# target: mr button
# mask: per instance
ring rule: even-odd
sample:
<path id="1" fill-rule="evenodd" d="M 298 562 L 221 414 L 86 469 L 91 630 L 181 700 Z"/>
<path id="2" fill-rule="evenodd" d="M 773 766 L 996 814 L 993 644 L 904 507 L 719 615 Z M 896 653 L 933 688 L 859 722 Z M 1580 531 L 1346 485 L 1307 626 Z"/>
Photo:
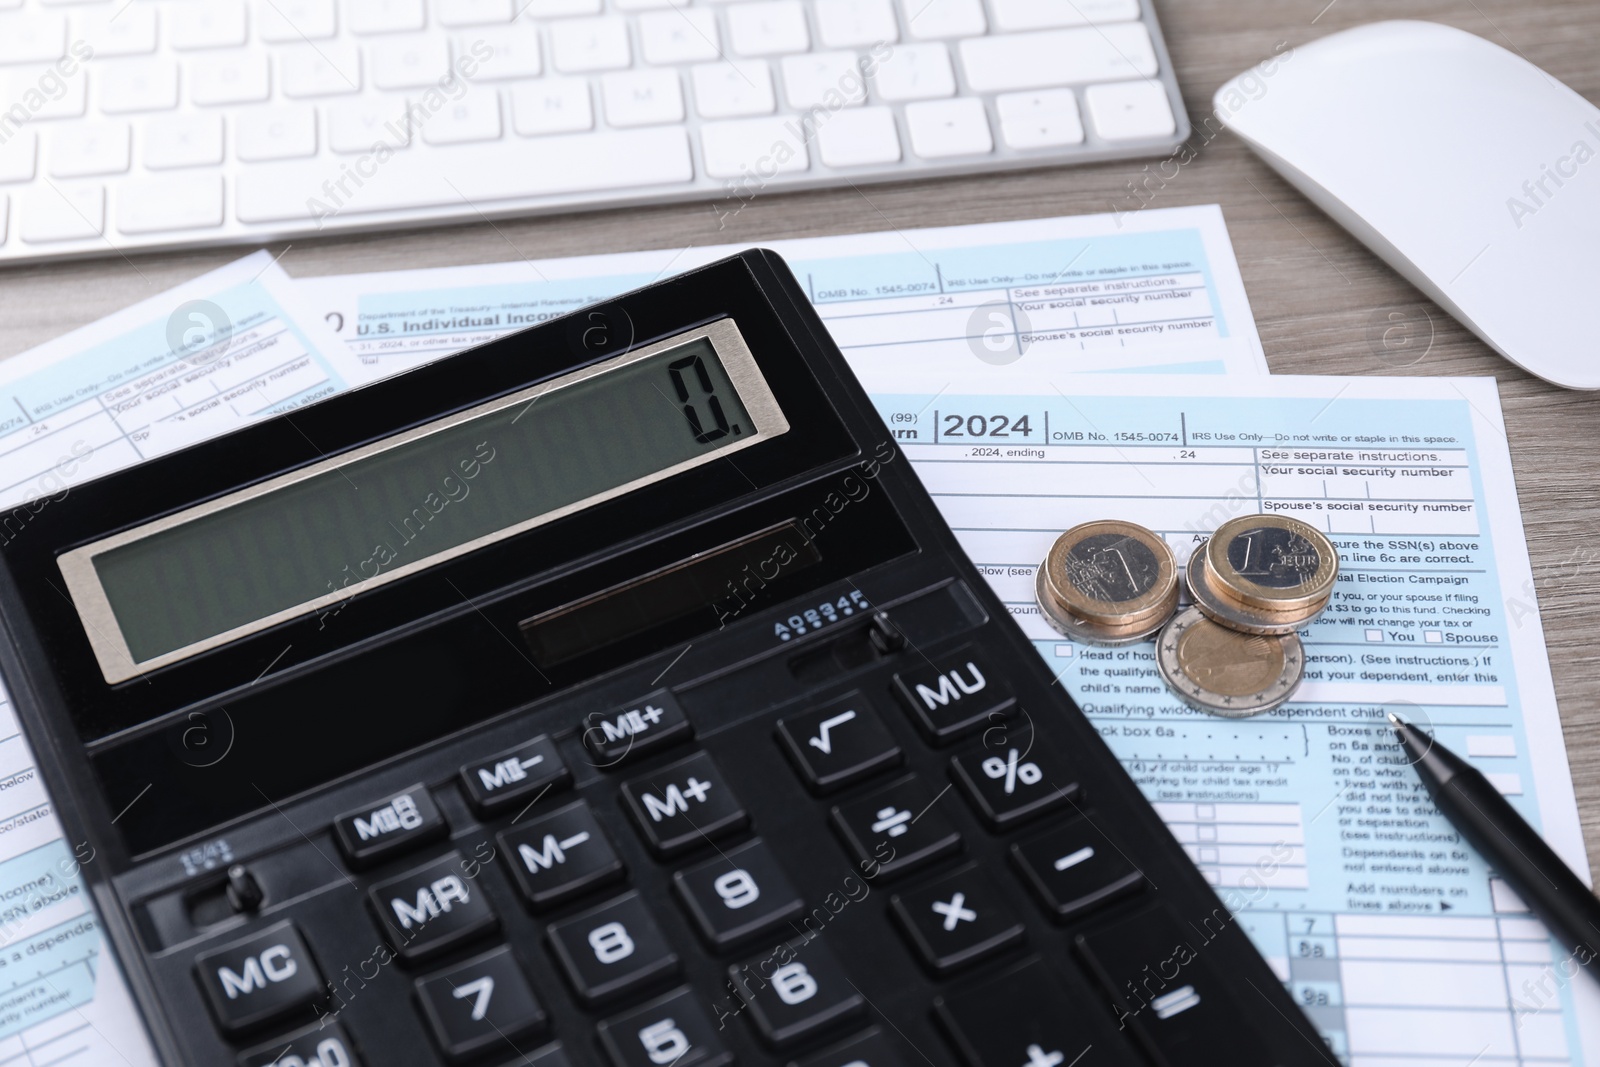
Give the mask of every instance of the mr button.
<path id="1" fill-rule="evenodd" d="M 480 886 L 464 873 L 467 866 L 460 852 L 450 852 L 429 864 L 371 887 L 369 899 L 399 957 L 407 963 L 430 957 L 495 928 L 499 923 Z"/>
<path id="2" fill-rule="evenodd" d="M 231 1034 L 243 1032 L 281 1018 L 311 1003 L 324 988 L 323 980 L 294 924 L 285 920 L 254 935 L 199 956 L 196 961 L 197 975 L 222 1029 Z"/>
<path id="3" fill-rule="evenodd" d="M 894 685 L 897 695 L 924 734 L 935 744 L 945 744 L 979 727 L 996 723 L 1015 713 L 1015 699 L 1008 684 L 984 667 L 982 659 L 970 644 L 894 676 Z"/>

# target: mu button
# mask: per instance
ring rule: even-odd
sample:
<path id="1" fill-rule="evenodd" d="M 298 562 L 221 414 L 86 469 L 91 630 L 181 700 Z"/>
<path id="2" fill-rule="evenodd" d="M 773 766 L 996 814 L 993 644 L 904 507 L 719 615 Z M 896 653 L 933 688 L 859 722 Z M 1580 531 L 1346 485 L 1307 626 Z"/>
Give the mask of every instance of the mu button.
<path id="1" fill-rule="evenodd" d="M 897 696 L 928 739 L 936 744 L 943 744 L 983 726 L 997 723 L 1015 713 L 1015 698 L 1008 684 L 994 672 L 972 646 L 965 646 L 912 669 L 894 675 L 894 686 Z"/>
<path id="2" fill-rule="evenodd" d="M 450 852 L 429 864 L 373 886 L 369 893 L 370 902 L 401 960 L 412 962 L 434 956 L 495 928 L 498 921 L 479 884 L 466 873 L 468 866 L 459 852 Z"/>
<path id="3" fill-rule="evenodd" d="M 685 851 L 701 843 L 743 827 L 748 821 L 747 813 L 710 757 L 701 752 L 624 784 L 621 789 L 627 805 L 647 842 L 658 855 L 665 857 Z"/>
<path id="4" fill-rule="evenodd" d="M 311 1003 L 323 989 L 323 980 L 294 924 L 285 920 L 254 935 L 199 956 L 196 961 L 197 975 L 222 1029 L 233 1035 L 277 1020 Z"/>

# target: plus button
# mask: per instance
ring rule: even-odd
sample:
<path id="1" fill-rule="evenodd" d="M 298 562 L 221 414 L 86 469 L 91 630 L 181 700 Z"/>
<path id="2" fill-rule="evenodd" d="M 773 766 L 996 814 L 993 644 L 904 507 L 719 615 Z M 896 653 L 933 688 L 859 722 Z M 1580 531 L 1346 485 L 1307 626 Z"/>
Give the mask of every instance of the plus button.
<path id="1" fill-rule="evenodd" d="M 696 777 L 691 776 L 683 790 L 684 794 L 693 798 L 699 802 L 704 803 L 708 792 L 711 787 L 709 783 L 702 781 Z"/>

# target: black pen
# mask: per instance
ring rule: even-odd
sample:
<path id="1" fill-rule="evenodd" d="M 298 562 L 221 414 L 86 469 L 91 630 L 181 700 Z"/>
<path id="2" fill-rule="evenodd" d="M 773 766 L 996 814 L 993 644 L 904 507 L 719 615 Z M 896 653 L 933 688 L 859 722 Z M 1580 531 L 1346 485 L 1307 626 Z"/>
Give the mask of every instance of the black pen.
<path id="1" fill-rule="evenodd" d="M 1579 964 L 1586 966 L 1595 959 L 1600 941 L 1600 901 L 1518 813 L 1480 771 L 1392 713 L 1387 716 L 1435 804 L 1456 828 L 1495 868 Z"/>

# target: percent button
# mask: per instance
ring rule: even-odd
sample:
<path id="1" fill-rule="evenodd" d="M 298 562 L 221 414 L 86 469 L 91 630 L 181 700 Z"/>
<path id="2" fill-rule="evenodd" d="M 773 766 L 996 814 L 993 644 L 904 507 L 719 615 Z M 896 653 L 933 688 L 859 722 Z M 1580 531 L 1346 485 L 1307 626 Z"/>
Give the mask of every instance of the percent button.
<path id="1" fill-rule="evenodd" d="M 1067 762 L 1035 732 L 1025 725 L 1019 729 L 1007 731 L 1000 743 L 987 743 L 951 759 L 951 774 L 978 813 L 995 830 L 1007 830 L 1057 807 L 1076 801 L 1080 788 Z M 993 739 L 999 731 L 989 731 L 985 739 Z"/>

